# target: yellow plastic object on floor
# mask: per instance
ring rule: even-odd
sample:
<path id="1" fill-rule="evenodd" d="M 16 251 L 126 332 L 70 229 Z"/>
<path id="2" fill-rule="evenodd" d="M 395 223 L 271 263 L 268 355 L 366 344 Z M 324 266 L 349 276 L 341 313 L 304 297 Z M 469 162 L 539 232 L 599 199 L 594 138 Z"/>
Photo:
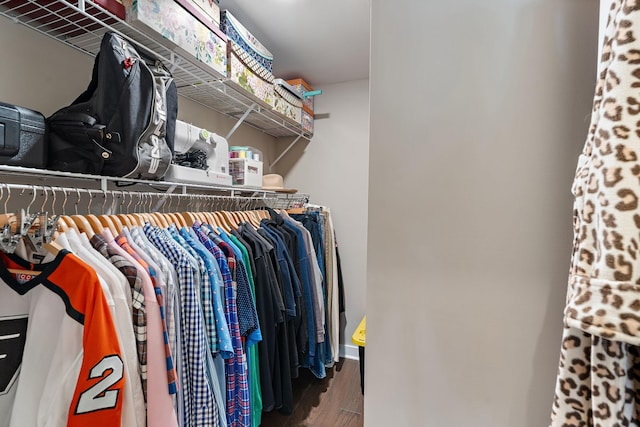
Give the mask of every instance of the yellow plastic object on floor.
<path id="1" fill-rule="evenodd" d="M 361 391 L 364 395 L 364 371 L 365 353 L 366 331 L 366 316 L 363 316 L 362 320 L 354 332 L 352 336 L 352 342 L 358 346 L 359 356 L 360 373 Z"/>
<path id="2" fill-rule="evenodd" d="M 352 336 L 352 342 L 358 346 L 361 347 L 365 347 L 366 335 L 366 316 L 364 316 L 361 321 L 359 325 L 356 329 Z"/>

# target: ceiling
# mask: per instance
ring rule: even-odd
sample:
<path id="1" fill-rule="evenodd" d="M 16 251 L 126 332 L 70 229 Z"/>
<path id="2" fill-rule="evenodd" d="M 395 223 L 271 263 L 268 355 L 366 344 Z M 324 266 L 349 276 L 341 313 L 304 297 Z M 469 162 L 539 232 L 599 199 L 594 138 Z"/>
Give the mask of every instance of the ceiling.
<path id="1" fill-rule="evenodd" d="M 321 89 L 321 85 L 369 78 L 369 64 L 370 0 L 220 0 L 221 9 L 227 9 L 274 55 L 273 70 L 274 76 L 287 79 L 301 77 L 313 86 Z"/>

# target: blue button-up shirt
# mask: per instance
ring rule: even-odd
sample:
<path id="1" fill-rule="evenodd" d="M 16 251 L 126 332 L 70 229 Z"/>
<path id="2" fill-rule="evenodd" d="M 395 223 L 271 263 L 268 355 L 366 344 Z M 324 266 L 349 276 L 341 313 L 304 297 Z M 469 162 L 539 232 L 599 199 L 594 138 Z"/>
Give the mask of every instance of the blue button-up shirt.
<path id="1" fill-rule="evenodd" d="M 174 266 L 177 272 L 180 288 L 182 308 L 182 321 L 180 337 L 182 341 L 182 369 L 185 374 L 181 390 L 184 401 L 184 416 L 183 425 L 188 426 L 208 427 L 220 425 L 218 409 L 212 388 L 206 376 L 208 348 L 204 331 L 203 317 L 199 299 L 195 287 L 195 276 L 199 274 L 198 267 L 192 264 L 186 251 L 182 248 L 164 231 L 146 224 L 143 229 L 147 237 L 167 258 Z"/>

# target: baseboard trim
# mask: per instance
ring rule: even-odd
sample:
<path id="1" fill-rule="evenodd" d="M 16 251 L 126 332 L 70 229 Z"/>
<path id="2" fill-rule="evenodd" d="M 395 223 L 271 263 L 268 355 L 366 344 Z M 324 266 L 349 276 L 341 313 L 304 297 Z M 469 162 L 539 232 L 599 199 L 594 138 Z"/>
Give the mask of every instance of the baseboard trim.
<path id="1" fill-rule="evenodd" d="M 359 360 L 359 350 L 358 346 L 343 344 L 345 345 L 340 345 L 340 356 L 347 359 L 358 360 Z"/>

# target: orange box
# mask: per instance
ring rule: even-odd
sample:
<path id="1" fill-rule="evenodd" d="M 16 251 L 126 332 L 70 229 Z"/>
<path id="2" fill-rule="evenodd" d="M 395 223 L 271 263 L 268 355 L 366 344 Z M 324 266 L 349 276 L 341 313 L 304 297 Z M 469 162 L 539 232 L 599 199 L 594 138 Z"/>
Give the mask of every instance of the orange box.
<path id="1" fill-rule="evenodd" d="M 300 78 L 296 79 L 287 80 L 287 83 L 295 87 L 301 93 L 307 92 L 309 91 L 313 91 L 313 89 L 307 82 Z M 314 104 L 314 97 L 309 97 L 307 98 L 303 98 L 303 107 L 313 118 Z"/>

